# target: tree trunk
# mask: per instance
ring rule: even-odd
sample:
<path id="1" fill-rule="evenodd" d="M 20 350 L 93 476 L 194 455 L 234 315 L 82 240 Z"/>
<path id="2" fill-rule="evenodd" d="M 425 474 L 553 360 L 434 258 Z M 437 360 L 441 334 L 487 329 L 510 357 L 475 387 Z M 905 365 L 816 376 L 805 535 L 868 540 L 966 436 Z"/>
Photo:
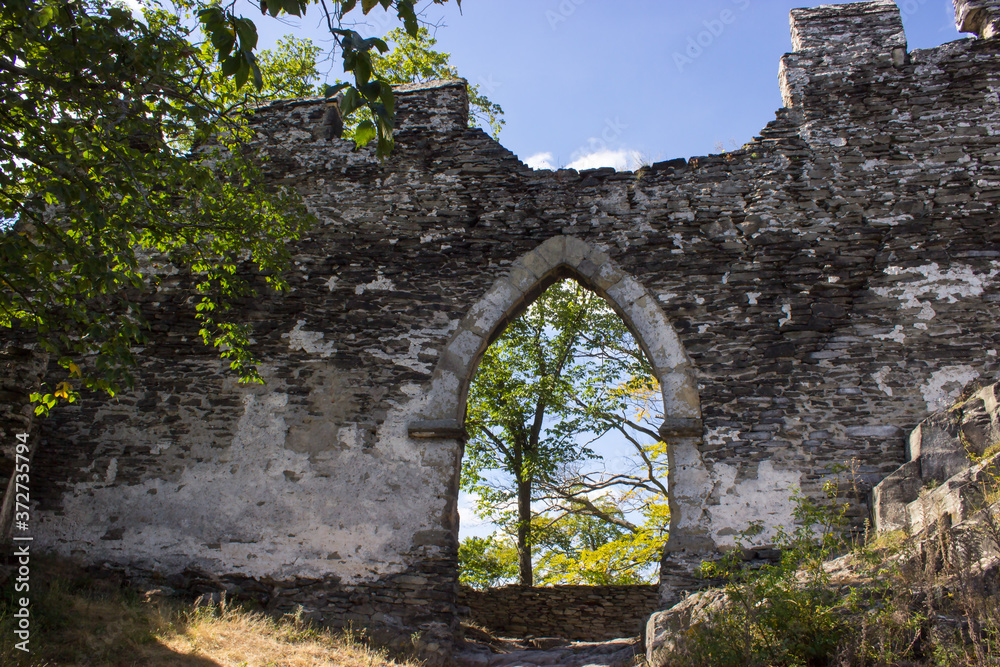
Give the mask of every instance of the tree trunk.
<path id="1" fill-rule="evenodd" d="M 517 543 L 519 558 L 519 577 L 521 585 L 533 586 L 532 560 L 530 539 L 531 517 L 531 485 L 529 481 L 518 480 L 517 485 L 518 521 L 517 532 Z"/>

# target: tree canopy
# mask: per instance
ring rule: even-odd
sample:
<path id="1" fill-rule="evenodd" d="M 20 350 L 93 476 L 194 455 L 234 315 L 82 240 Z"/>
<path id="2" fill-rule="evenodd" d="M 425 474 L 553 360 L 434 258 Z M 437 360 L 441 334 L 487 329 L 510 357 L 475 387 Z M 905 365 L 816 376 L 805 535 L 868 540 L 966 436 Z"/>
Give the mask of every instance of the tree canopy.
<path id="1" fill-rule="evenodd" d="M 462 488 L 475 496 L 479 513 L 504 527 L 517 546 L 519 583 L 532 585 L 537 569 L 545 582 L 622 582 L 634 580 L 663 545 L 669 513 L 665 483 L 666 453 L 654 430 L 644 425 L 659 389 L 648 362 L 623 322 L 602 298 L 569 279 L 551 286 L 487 349 L 469 391 L 467 422 L 469 433 L 462 473 Z M 613 429 L 634 447 L 635 465 L 627 470 L 607 470 L 590 444 Z M 637 525 L 625 515 L 640 511 L 644 523 Z M 543 550 L 542 558 L 535 564 L 532 551 L 537 546 Z"/>
<path id="2" fill-rule="evenodd" d="M 149 6 L 142 20 L 108 0 L 11 0 L 0 5 L 0 282 L 0 326 L 28 336 L 62 365 L 67 373 L 58 385 L 35 395 L 43 411 L 61 399 L 74 400 L 76 385 L 112 392 L 131 381 L 135 347 L 144 342 L 148 325 L 140 303 L 157 286 L 157 266 L 172 265 L 189 275 L 197 298 L 190 303 L 204 341 L 218 349 L 244 381 L 259 379 L 249 344 L 249 329 L 234 317 L 228 305 L 259 288 L 244 278 L 248 264 L 274 289 L 283 289 L 288 245 L 312 222 L 295 194 L 262 182 L 258 165 L 244 150 L 245 126 L 240 113 L 267 99 L 315 94 L 317 48 L 306 40 L 284 39 L 274 51 L 257 51 L 256 25 L 227 6 L 190 0 L 175 0 L 175 12 Z M 353 82 L 326 87 L 325 94 L 338 94 L 345 115 L 364 106 L 370 115 L 353 133 L 359 145 L 377 139 L 379 156 L 391 151 L 393 99 L 390 82 L 380 78 L 372 62 L 373 53 L 389 51 L 383 39 L 365 39 L 342 23 L 351 12 L 390 11 L 404 22 L 406 35 L 420 35 L 413 0 L 337 0 L 319 5 Z M 260 8 L 273 16 L 305 13 L 309 0 L 262 0 Z"/>

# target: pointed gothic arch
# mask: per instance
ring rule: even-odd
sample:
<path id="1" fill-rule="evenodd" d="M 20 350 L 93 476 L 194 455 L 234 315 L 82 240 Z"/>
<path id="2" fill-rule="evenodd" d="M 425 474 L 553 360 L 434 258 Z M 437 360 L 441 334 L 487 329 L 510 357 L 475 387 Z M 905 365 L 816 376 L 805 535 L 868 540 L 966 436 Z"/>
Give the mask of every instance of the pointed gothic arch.
<path id="1" fill-rule="evenodd" d="M 469 311 L 446 346 L 432 376 L 432 389 L 421 419 L 410 423 L 409 432 L 412 437 L 462 437 L 468 389 L 480 361 L 487 348 L 502 332 L 508 323 L 520 315 L 529 304 L 556 281 L 571 277 L 606 299 L 630 329 L 649 360 L 661 387 L 665 420 L 659 431 L 664 438 L 701 435 L 700 403 L 692 365 L 676 332 L 652 294 L 612 260 L 608 254 L 575 237 L 559 236 L 546 241 L 514 262 L 511 267 Z"/>
<path id="2" fill-rule="evenodd" d="M 520 315 L 535 298 L 560 279 L 572 277 L 604 298 L 628 326 L 650 362 L 661 387 L 665 419 L 658 432 L 669 445 L 669 497 L 671 516 L 667 553 L 705 550 L 714 546 L 703 539 L 697 526 L 705 498 L 704 481 L 708 476 L 695 443 L 702 437 L 701 409 L 694 369 L 676 332 L 652 293 L 616 264 L 608 254 L 573 236 L 560 236 L 549 239 L 514 262 L 511 267 L 468 312 L 448 342 L 433 373 L 431 385 L 418 418 L 408 424 L 409 437 L 465 441 L 464 423 L 468 390 L 484 352 L 511 321 Z M 457 537 L 457 494 L 461 462 L 459 457 L 452 475 L 449 515 Z M 668 576 L 666 563 L 661 573 L 661 586 L 670 586 L 664 581 Z M 683 468 L 683 476 L 674 474 Z"/>

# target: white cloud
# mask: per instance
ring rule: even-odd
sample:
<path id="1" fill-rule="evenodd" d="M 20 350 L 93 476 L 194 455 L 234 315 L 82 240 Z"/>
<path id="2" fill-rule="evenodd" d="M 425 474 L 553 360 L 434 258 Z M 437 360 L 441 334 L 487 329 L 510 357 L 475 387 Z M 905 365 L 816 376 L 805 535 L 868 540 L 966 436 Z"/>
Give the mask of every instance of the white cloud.
<path id="1" fill-rule="evenodd" d="M 533 169 L 541 169 L 554 170 L 556 167 L 552 164 L 553 156 L 551 152 L 544 152 L 540 153 L 537 153 L 529 157 L 524 161 L 526 165 Z"/>
<path id="2" fill-rule="evenodd" d="M 635 150 L 625 149 L 613 150 L 604 149 L 581 155 L 568 164 L 567 168 L 579 170 L 590 169 L 602 167 L 612 167 L 618 170 L 633 170 L 641 164 L 641 154 Z"/>

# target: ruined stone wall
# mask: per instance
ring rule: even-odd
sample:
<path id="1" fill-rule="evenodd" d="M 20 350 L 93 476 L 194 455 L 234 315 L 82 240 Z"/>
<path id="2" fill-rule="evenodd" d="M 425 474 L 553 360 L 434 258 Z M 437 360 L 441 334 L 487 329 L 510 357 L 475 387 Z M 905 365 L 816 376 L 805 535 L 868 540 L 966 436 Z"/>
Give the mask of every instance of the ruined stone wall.
<path id="1" fill-rule="evenodd" d="M 385 628 L 422 628 L 445 643 L 454 623 L 457 490 L 465 390 L 490 339 L 553 279 L 570 275 L 603 294 L 636 332 L 663 383 L 670 451 L 671 530 L 660 583 L 664 604 L 692 585 L 692 568 L 755 519 L 765 522 L 764 540 L 792 519 L 792 489 L 816 496 L 837 465 L 851 460 L 862 492 L 904 462 L 904 435 L 926 412 L 944 405 L 969 380 L 998 373 L 1000 254 L 1000 44 L 991 38 L 966 40 L 909 53 L 894 3 L 881 1 L 792 12 L 795 51 L 781 59 L 780 80 L 786 105 L 752 143 L 733 153 L 658 163 L 633 174 L 608 169 L 532 171 L 480 130 L 468 129 L 465 85 L 456 81 L 399 90 L 397 149 L 384 164 L 342 139 L 324 140 L 322 101 L 273 103 L 254 118 L 256 140 L 273 183 L 298 189 L 320 223 L 295 248 L 290 293 L 246 302 L 267 385 L 242 388 L 198 338 L 196 323 L 178 319 L 171 305 L 186 296 L 167 280 L 150 303 L 156 338 L 142 353 L 137 388 L 110 401 L 95 397 L 64 409 L 43 423 L 36 544 L 63 553 L 169 573 L 190 569 L 259 581 L 316 583 L 273 588 L 273 595 L 329 621 L 344 617 L 325 600 L 355 596 L 359 616 Z M 856 520 L 866 512 L 863 501 L 851 497 Z"/>
<path id="2" fill-rule="evenodd" d="M 481 591 L 463 587 L 459 592 L 458 603 L 460 607 L 467 607 L 469 621 L 503 637 L 555 637 L 578 641 L 595 641 L 640 635 L 648 617 L 660 607 L 658 586 L 575 586 L 565 585 L 544 587 L 508 586 Z"/>

